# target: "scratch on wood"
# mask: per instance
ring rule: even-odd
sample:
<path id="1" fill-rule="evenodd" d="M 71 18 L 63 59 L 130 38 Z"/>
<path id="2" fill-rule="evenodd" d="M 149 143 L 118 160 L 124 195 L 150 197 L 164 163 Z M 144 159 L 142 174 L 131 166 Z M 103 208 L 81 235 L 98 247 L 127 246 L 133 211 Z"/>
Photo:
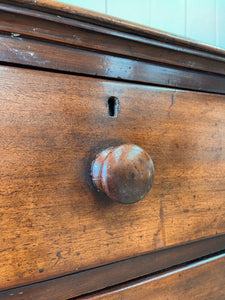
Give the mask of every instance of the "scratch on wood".
<path id="1" fill-rule="evenodd" d="M 174 103 L 174 94 L 172 94 L 172 98 L 171 105 L 172 107 Z"/>
<path id="2" fill-rule="evenodd" d="M 172 94 L 171 98 L 171 102 L 170 109 L 175 103 L 175 97 L 176 89 Z"/>
<path id="3" fill-rule="evenodd" d="M 56 265 L 59 261 L 61 258 L 62 260 L 61 251 L 59 251 L 56 253 L 57 259 L 57 260 L 54 265 Z"/>
<path id="4" fill-rule="evenodd" d="M 13 249 L 10 247 L 8 248 L 7 248 L 0 250 L 0 253 Z"/>
<path id="5" fill-rule="evenodd" d="M 164 218 L 164 213 L 163 206 L 163 202 L 161 199 L 160 204 L 160 217 L 161 229 L 162 235 L 164 246 L 166 245 L 166 238 L 165 233 Z"/>
<path id="6" fill-rule="evenodd" d="M 20 59 L 23 61 L 27 62 L 31 62 L 30 61 L 38 63 L 38 65 L 45 65 L 49 63 L 49 60 L 43 60 L 38 57 L 36 53 L 31 51 L 21 50 L 21 51 L 10 46 L 6 43 L 4 43 L 4 45 L 9 51 L 15 55 Z M 28 46 L 28 50 L 29 49 L 32 47 Z M 18 36 L 17 39 L 20 39 Z"/>

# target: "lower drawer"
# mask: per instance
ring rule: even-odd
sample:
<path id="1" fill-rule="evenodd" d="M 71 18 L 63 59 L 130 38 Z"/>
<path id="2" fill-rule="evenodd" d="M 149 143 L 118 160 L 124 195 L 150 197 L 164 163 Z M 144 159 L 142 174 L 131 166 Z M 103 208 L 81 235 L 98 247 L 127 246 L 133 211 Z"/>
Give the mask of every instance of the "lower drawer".
<path id="1" fill-rule="evenodd" d="M 225 96 L 161 88 L 32 70 L 25 69 L 0 67 L 0 168 L 1 176 L 0 199 L 0 290 L 73 273 L 177 245 L 225 233 L 224 181 L 225 175 L 225 122 L 224 118 L 225 104 Z M 141 147 L 151 155 L 155 166 L 155 179 L 150 193 L 138 203 L 124 205 L 112 201 L 94 189 L 90 176 L 91 163 L 98 153 L 107 148 L 125 143 L 132 143 Z M 107 101 L 111 95 L 118 98 L 119 104 L 117 117 L 109 116 Z"/>
<path id="2" fill-rule="evenodd" d="M 81 297 L 78 299 L 87 300 L 85 299 L 100 300 L 106 299 L 109 300 L 137 300 L 141 299 L 150 300 L 173 300 L 188 299 L 186 300 L 195 299 L 205 299 L 220 300 L 225 299 L 225 254 L 223 254 L 210 259 L 191 264 L 191 265 L 155 276 L 135 281 L 132 283 L 121 286 L 101 293 L 97 293 L 86 297 Z"/>

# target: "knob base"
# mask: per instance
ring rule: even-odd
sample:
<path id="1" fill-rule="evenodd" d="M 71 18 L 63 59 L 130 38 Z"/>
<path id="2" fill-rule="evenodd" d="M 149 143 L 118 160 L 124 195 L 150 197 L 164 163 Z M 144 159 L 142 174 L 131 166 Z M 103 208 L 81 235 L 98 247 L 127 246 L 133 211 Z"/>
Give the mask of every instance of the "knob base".
<path id="1" fill-rule="evenodd" d="M 101 191 L 104 192 L 101 182 L 101 173 L 103 164 L 106 157 L 110 152 L 112 149 L 113 148 L 108 148 L 103 151 L 96 157 L 95 161 L 93 161 L 92 165 L 91 174 L 93 183 L 96 188 Z"/>

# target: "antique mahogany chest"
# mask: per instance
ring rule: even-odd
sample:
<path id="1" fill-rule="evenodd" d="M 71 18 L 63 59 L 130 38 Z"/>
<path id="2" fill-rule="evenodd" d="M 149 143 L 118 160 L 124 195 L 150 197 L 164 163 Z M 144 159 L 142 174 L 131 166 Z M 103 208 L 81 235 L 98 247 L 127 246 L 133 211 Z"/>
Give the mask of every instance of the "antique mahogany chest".
<path id="1" fill-rule="evenodd" d="M 225 66 L 225 52 L 219 49 L 190 41 L 145 27 L 57 2 L 40 0 L 5 0 L 0 3 L 0 169 L 1 174 L 0 197 L 0 299 L 38 299 L 58 300 L 76 298 L 91 299 L 225 299 Z"/>

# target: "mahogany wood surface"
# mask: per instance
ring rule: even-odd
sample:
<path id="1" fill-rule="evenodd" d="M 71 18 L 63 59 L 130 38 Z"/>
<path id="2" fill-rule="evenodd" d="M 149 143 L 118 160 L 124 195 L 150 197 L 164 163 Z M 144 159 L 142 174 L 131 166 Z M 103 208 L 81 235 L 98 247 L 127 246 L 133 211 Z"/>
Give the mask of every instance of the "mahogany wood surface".
<path id="1" fill-rule="evenodd" d="M 5 63 L 9 63 L 22 64 L 22 66 L 31 66 L 49 70 L 61 71 L 85 75 L 86 74 L 95 77 L 115 79 L 119 81 L 129 81 L 139 82 L 142 84 L 154 84 L 196 90 L 225 94 L 225 81 L 224 77 L 217 74 L 199 72 L 188 69 L 181 69 L 169 66 L 158 65 L 154 63 L 147 63 L 127 58 L 108 55 L 74 48 L 70 48 L 60 45 L 51 45 L 41 41 L 37 41 L 18 37 L 12 38 L 1 35 L 0 40 L 1 60 Z"/>
<path id="2" fill-rule="evenodd" d="M 225 233 L 224 185 L 225 155 L 224 151 L 225 143 L 224 96 L 211 94 L 182 91 L 115 82 L 55 73 L 28 70 L 11 67 L 0 67 L 1 91 L 0 95 L 1 177 L 0 205 L 1 247 L 0 265 L 1 269 L 0 277 L 1 290 L 87 269 L 198 239 L 214 236 Z M 130 205 L 123 205 L 109 200 L 103 195 L 95 191 L 91 182 L 90 173 L 91 163 L 98 153 L 109 147 L 117 146 L 124 143 L 133 143 L 141 147 L 151 155 L 155 166 L 155 180 L 150 193 L 140 202 Z M 108 114 L 107 100 L 111 95 L 119 99 L 118 118 L 111 118 Z"/>
<path id="3" fill-rule="evenodd" d="M 195 92 L 199 91 L 225 94 L 225 51 L 146 27 L 58 2 L 41 0 L 2 0 L 0 4 L 0 124 L 0 172 L 1 176 L 0 195 L 0 299 L 62 300 L 89 293 L 171 267 L 225 249 L 225 210 L 223 206 L 225 195 L 225 155 L 224 96 Z M 91 165 L 97 154 L 109 147 L 115 147 L 125 143 L 137 144 L 150 154 L 155 164 L 155 182 L 149 194 L 140 202 L 126 206 L 112 201 L 94 188 L 91 179 Z M 210 262 L 203 272 L 197 267 L 191 269 L 200 271 L 179 279 L 173 274 L 164 278 L 172 278 L 173 286 L 169 279 L 163 284 L 172 286 L 169 296 L 185 298 L 184 290 L 187 285 L 187 294 L 190 298 L 197 284 L 211 280 L 208 286 L 214 299 L 225 296 L 218 289 L 224 286 L 223 280 L 213 278 L 214 263 Z M 139 284 L 144 299 L 150 285 L 161 296 L 164 291 L 153 282 L 162 282 L 163 276 L 155 281 L 150 278 Z M 107 102 L 111 96 L 118 100 L 118 112 L 115 118 L 110 117 Z M 124 287 L 119 293 L 111 292 L 107 296 L 127 297 L 127 291 L 139 292 L 137 287 L 130 288 Z M 217 267 L 215 272 L 224 278 L 222 265 Z M 202 289 L 200 293 L 204 299 L 207 291 Z M 190 270 L 182 270 L 183 275 Z"/>
<path id="4" fill-rule="evenodd" d="M 161 85 L 187 89 L 221 93 L 225 93 L 225 81 L 223 76 L 225 72 L 225 55 L 223 50 L 199 44 L 174 36 L 141 26 L 107 16 L 101 15 L 53 1 L 3 1 L 0 5 L 0 61 L 7 63 L 13 63 L 42 68 L 51 69 L 94 76 Z M 31 8 L 22 7 L 25 3 Z"/>
<path id="5" fill-rule="evenodd" d="M 57 22 L 61 22 L 60 16 L 62 17 L 66 16 L 72 20 L 74 19 L 86 23 L 90 23 L 93 25 L 99 25 L 103 27 L 111 29 L 117 29 L 124 32 L 129 33 L 136 34 L 140 37 L 150 37 L 156 40 L 166 42 L 167 46 L 171 44 L 179 45 L 183 45 L 191 49 L 197 49 L 202 50 L 209 53 L 223 55 L 224 57 L 224 50 L 204 43 L 198 42 L 176 35 L 153 28 L 114 17 L 109 15 L 103 14 L 64 3 L 60 3 L 59 1 L 45 0 L 2 0 L 1 3 L 4 4 L 4 3 L 10 6 L 1 6 L 12 11 L 14 6 L 14 12 L 20 12 L 21 10 L 25 13 L 32 14 L 25 9 L 30 8 L 36 12 L 36 17 L 41 15 L 40 12 L 45 12 L 50 13 L 45 17 L 50 19 L 50 14 L 58 16 L 59 21 Z"/>
<path id="6" fill-rule="evenodd" d="M 114 289 L 97 294 L 78 298 L 81 300 L 90 299 L 96 300 L 100 299 L 115 300 L 135 300 L 139 299 L 154 300 L 160 300 L 201 299 L 221 300 L 225 298 L 225 254 L 223 254 L 210 259 L 201 261 L 197 263 L 191 264 L 185 267 L 166 272 L 162 274 L 147 278 L 143 280 L 138 280 Z"/>
<path id="7" fill-rule="evenodd" d="M 135 278 L 164 270 L 187 262 L 192 261 L 216 252 L 224 248 L 225 242 L 225 235 L 223 235 L 182 245 L 175 247 L 169 248 L 124 260 L 73 274 L 68 275 L 21 287 L 15 288 L 0 292 L 0 300 L 8 300 L 13 296 L 13 300 L 58 300 L 67 299 L 119 284 Z"/>

